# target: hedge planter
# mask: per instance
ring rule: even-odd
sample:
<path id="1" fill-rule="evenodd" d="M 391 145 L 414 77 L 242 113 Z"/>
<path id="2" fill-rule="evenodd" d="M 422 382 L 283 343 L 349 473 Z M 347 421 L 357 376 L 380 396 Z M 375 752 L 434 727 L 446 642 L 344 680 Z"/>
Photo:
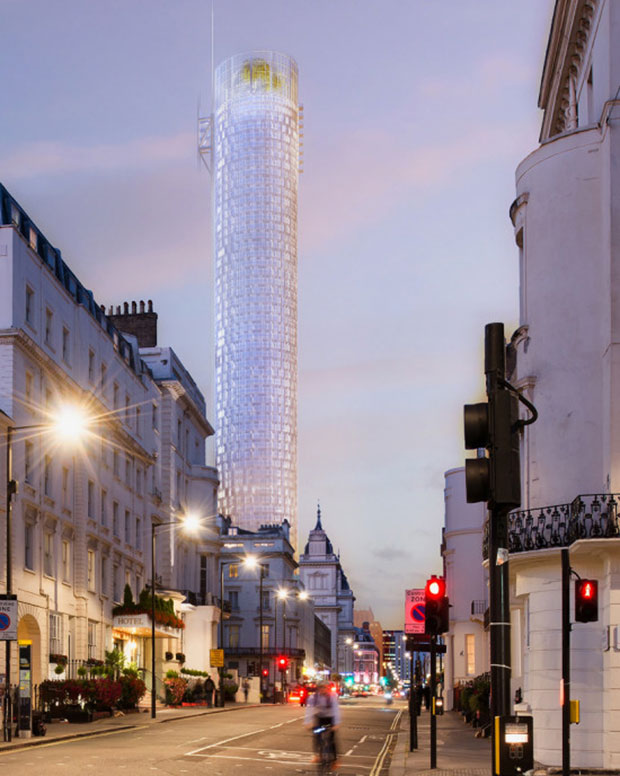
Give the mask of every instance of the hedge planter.
<path id="1" fill-rule="evenodd" d="M 67 707 L 65 710 L 65 717 L 69 723 L 82 723 L 91 722 L 93 718 L 93 713 L 87 709 L 83 709 L 80 705 L 75 707 Z"/>

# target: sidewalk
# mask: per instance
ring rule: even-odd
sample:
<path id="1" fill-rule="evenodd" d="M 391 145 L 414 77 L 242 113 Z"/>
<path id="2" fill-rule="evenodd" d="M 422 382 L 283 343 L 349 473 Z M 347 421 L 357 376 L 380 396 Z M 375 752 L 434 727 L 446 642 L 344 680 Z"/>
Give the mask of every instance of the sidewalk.
<path id="1" fill-rule="evenodd" d="M 151 718 L 150 710 L 131 713 L 116 717 L 108 717 L 89 723 L 70 723 L 58 721 L 47 724 L 47 731 L 46 736 L 26 738 L 13 738 L 11 743 L 0 741 L 0 752 L 14 750 L 46 744 L 57 741 L 89 737 L 134 729 L 145 726 L 212 714 L 224 713 L 259 707 L 261 704 L 241 703 L 230 703 L 222 708 L 195 707 L 163 708 L 157 710 L 155 719 Z"/>
<path id="2" fill-rule="evenodd" d="M 424 710 L 418 718 L 418 749 L 409 753 L 409 713 L 404 713 L 401 719 L 401 724 L 388 776 L 467 776 L 488 776 L 491 770 L 491 748 L 490 739 L 475 738 L 475 729 L 463 722 L 461 716 L 455 712 L 448 712 L 437 717 L 437 748 L 436 769 L 430 769 L 430 713 Z"/>

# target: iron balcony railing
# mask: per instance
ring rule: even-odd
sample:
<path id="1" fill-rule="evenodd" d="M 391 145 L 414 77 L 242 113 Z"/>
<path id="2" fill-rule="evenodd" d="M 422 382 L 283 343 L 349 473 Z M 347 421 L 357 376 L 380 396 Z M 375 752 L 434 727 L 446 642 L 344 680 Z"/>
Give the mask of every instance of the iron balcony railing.
<path id="1" fill-rule="evenodd" d="M 571 503 L 561 504 L 526 510 L 517 510 L 509 514 L 509 553 L 525 552 L 543 549 L 567 547 L 577 540 L 584 539 L 615 538 L 620 537 L 620 526 L 618 518 L 618 504 L 620 500 L 620 494 L 586 494 L 577 496 Z M 483 539 L 483 558 L 488 559 L 488 521 L 486 522 Z"/>

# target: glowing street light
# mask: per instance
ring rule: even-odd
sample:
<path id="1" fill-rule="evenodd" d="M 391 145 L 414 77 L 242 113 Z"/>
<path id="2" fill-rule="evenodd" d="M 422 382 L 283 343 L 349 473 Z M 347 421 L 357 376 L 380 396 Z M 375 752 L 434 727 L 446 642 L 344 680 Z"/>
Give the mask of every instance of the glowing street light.
<path id="1" fill-rule="evenodd" d="M 80 441 L 86 436 L 93 421 L 93 417 L 89 414 L 84 406 L 77 404 L 65 404 L 60 406 L 53 416 L 49 424 L 45 424 L 40 427 L 44 428 L 48 428 L 55 438 L 64 443 L 75 443 Z"/>

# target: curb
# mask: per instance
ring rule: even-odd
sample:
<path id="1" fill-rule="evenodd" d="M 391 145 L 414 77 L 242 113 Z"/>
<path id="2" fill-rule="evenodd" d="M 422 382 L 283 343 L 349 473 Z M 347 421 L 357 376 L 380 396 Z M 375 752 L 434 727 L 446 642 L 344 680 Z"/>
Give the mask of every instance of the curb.
<path id="1" fill-rule="evenodd" d="M 216 714 L 242 710 L 252 708 L 260 708 L 266 704 L 245 704 L 237 707 L 225 707 L 184 716 L 183 715 L 156 720 L 152 722 L 129 724 L 111 728 L 72 733 L 46 738 L 45 736 L 21 740 L 19 743 L 6 743 L 0 744 L 0 753 L 15 751 L 42 745 L 65 742 L 82 738 L 95 737 L 133 730 L 153 724 L 161 724 Z"/>

